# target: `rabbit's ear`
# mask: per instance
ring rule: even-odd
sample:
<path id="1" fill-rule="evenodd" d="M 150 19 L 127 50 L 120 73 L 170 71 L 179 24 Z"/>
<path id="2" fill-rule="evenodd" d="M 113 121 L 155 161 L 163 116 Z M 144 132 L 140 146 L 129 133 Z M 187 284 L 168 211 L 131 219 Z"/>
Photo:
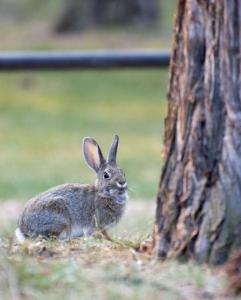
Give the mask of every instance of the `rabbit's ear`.
<path id="1" fill-rule="evenodd" d="M 108 163 L 111 165 L 116 165 L 116 159 L 117 151 L 118 147 L 119 139 L 118 135 L 115 135 L 114 138 L 114 140 L 111 147 L 109 151 L 108 159 Z"/>
<path id="2" fill-rule="evenodd" d="M 97 143 L 93 138 L 87 137 L 83 139 L 83 151 L 85 160 L 89 166 L 97 172 L 99 171 L 100 167 L 104 162 L 105 164 L 105 160 L 100 149 L 100 148 Z"/>

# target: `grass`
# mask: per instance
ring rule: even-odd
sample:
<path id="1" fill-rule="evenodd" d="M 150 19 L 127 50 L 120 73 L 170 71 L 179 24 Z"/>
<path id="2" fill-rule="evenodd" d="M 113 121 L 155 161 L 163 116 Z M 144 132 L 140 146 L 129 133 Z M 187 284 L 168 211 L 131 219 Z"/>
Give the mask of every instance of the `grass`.
<path id="1" fill-rule="evenodd" d="M 146 202 L 138 202 L 129 209 L 120 225 L 111 232 L 113 242 L 104 240 L 99 233 L 92 237 L 76 239 L 69 242 L 59 242 L 55 240 L 29 240 L 22 244 L 18 244 L 12 237 L 12 227 L 15 222 L 6 224 L 7 231 L 1 232 L 2 236 L 0 243 L 0 299 L 41 300 L 47 298 L 53 300 L 61 298 L 65 299 L 102 300 L 125 299 L 130 300 L 134 299 L 143 300 L 149 299 L 182 300 L 203 300 L 207 299 L 218 300 L 225 285 L 225 279 L 218 270 L 213 270 L 204 266 L 199 266 L 191 262 L 184 264 L 173 261 L 162 263 L 155 258 L 134 251 L 132 247 L 144 241 L 150 236 L 152 225 L 152 214 L 154 206 L 150 211 Z M 225 300 L 231 300 L 231 298 L 221 298 Z"/>
<path id="2" fill-rule="evenodd" d="M 67 245 L 43 242 L 31 243 L 19 249 L 13 248 L 14 253 L 10 255 L 7 260 L 1 261 L 3 265 L 1 270 L 4 275 L 5 279 L 1 284 L 1 299 L 22 299 L 45 299 L 47 293 L 49 299 L 87 299 L 155 299 L 176 300 L 199 299 L 212 299 L 213 293 L 222 288 L 223 278 L 215 278 L 212 272 L 191 264 L 182 265 L 175 262 L 168 262 L 161 264 L 154 260 L 139 254 L 133 254 L 128 247 L 116 247 L 102 240 L 89 240 L 75 241 Z M 11 289 L 6 289 L 7 284 Z M 88 250 L 89 256 L 85 256 Z"/>
<path id="3" fill-rule="evenodd" d="M 161 165 L 161 152 L 164 116 L 166 111 L 167 70 L 143 70 L 141 71 L 130 71 L 43 73 L 0 74 L 0 124 L 1 128 L 0 137 L 1 152 L 0 157 L 0 201 L 9 198 L 26 199 L 47 188 L 67 181 L 82 182 L 90 182 L 94 180 L 94 175 L 83 163 L 83 158 L 80 149 L 80 139 L 87 135 L 95 136 L 106 154 L 114 133 L 119 133 L 121 140 L 119 158 L 120 165 L 125 169 L 131 189 L 131 198 L 155 198 Z M 0 33 L 2 37 L 0 50 L 47 49 L 56 49 L 143 48 L 160 48 L 169 46 L 172 17 L 176 1 L 163 2 L 159 27 L 151 31 L 126 28 L 112 29 L 92 30 L 78 34 L 59 36 L 52 32 L 53 24 L 62 8 L 63 0 L 49 1 L 24 0 L 20 2 L 15 0 L 2 0 L 0 4 Z"/>
<path id="4" fill-rule="evenodd" d="M 120 145 L 118 157 L 119 164 L 126 172 L 130 187 L 131 198 L 154 198 L 156 193 L 161 164 L 160 150 L 162 145 L 163 121 L 166 110 L 165 96 L 167 83 L 167 71 L 133 71 L 89 72 L 6 74 L 0 74 L 1 85 L 0 90 L 0 124 L 1 128 L 0 137 L 1 152 L 0 157 L 0 199 L 6 199 L 11 198 L 26 199 L 49 187 L 66 182 L 80 182 L 84 183 L 93 182 L 95 175 L 84 163 L 81 148 L 81 139 L 85 136 L 94 136 L 100 144 L 106 155 L 115 133 L 120 134 Z"/>

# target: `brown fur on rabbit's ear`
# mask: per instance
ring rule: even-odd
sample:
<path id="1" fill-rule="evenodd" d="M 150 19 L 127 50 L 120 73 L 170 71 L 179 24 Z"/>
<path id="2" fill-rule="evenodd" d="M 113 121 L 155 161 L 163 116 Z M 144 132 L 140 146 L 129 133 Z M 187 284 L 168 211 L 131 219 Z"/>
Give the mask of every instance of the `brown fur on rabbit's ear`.
<path id="1" fill-rule="evenodd" d="M 102 164 L 103 165 L 105 162 L 105 160 L 103 156 L 100 148 L 96 141 L 93 138 L 89 137 L 85 137 L 83 141 L 83 151 L 85 160 L 88 166 L 97 172 L 98 172 Z"/>

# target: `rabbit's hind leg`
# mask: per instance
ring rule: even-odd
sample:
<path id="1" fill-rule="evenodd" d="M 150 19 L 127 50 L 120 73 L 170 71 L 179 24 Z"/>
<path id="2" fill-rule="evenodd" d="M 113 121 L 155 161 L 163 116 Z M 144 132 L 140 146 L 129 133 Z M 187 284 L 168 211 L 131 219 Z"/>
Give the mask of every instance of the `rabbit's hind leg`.
<path id="1" fill-rule="evenodd" d="M 24 215 L 20 223 L 20 230 L 27 236 L 34 237 L 41 236 L 49 238 L 50 237 L 55 237 L 59 239 L 69 239 L 71 231 L 71 221 L 70 217 L 69 212 L 61 198 L 55 199 L 50 200 L 46 203 L 39 205 L 39 207 L 36 207 Z"/>
<path id="2" fill-rule="evenodd" d="M 111 241 L 111 238 L 108 233 L 105 229 L 102 229 L 101 231 L 104 238 L 105 239 Z"/>
<path id="3" fill-rule="evenodd" d="M 71 229 L 70 223 L 68 219 L 65 218 L 61 215 L 48 211 L 42 211 L 40 215 L 36 218 L 32 219 L 30 216 L 29 220 L 30 226 L 28 226 L 28 231 L 27 235 L 31 237 L 43 236 L 44 237 L 50 238 L 51 237 L 55 237 L 59 239 L 67 239 L 70 237 Z"/>
<path id="4" fill-rule="evenodd" d="M 38 231 L 38 235 L 41 235 L 49 238 L 51 237 L 55 237 L 58 239 L 63 240 L 67 240 L 70 238 L 71 228 L 70 224 L 69 224 L 68 220 L 63 220 L 65 219 L 61 218 L 63 216 L 57 216 L 56 214 L 56 217 L 48 222 L 43 224 L 42 222 L 41 226 L 42 226 Z"/>

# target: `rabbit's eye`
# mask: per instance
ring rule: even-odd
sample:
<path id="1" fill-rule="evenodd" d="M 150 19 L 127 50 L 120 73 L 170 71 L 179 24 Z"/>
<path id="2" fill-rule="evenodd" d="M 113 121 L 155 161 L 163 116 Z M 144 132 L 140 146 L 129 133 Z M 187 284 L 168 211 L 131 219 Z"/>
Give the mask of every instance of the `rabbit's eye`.
<path id="1" fill-rule="evenodd" d="M 105 179 L 109 179 L 110 178 L 110 174 L 109 173 L 105 171 L 103 175 L 103 176 Z"/>

